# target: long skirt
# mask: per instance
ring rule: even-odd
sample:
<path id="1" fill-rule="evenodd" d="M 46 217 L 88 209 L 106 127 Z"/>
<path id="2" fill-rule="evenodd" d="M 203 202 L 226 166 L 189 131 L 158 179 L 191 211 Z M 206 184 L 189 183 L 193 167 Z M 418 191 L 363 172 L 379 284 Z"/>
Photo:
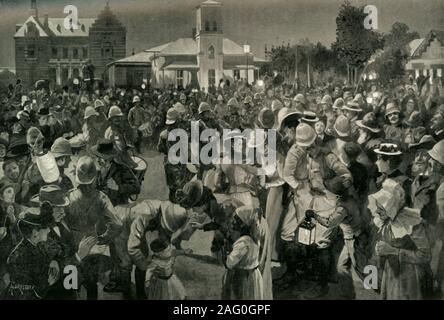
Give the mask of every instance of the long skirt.
<path id="1" fill-rule="evenodd" d="M 232 269 L 228 269 L 224 275 L 223 280 L 222 295 L 222 299 L 227 300 L 263 300 L 263 280 L 260 272 L 257 268 L 252 270 Z"/>
<path id="2" fill-rule="evenodd" d="M 176 275 L 172 275 L 169 279 L 162 279 L 155 276 L 150 280 L 148 287 L 146 287 L 146 295 L 148 300 L 184 300 L 186 297 L 185 289 L 181 281 Z"/>
<path id="3" fill-rule="evenodd" d="M 271 256 L 271 260 L 278 261 L 277 245 L 276 241 L 278 234 L 283 211 L 283 186 L 269 188 L 267 197 L 265 215 L 269 230 L 270 236 Z"/>

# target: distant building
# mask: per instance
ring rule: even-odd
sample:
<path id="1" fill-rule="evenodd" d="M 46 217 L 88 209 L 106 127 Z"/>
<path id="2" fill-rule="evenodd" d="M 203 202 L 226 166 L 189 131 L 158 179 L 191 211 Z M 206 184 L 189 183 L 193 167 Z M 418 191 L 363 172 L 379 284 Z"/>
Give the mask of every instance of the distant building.
<path id="1" fill-rule="evenodd" d="M 193 38 L 181 38 L 134 55 L 114 62 L 109 65 L 109 76 L 111 85 L 120 86 L 141 84 L 144 80 L 151 81 L 152 86 L 161 87 L 172 85 L 176 87 L 199 86 L 203 88 L 207 88 L 212 85 L 217 87 L 221 78 L 231 80 L 237 79 L 247 79 L 251 84 L 258 77 L 259 65 L 267 61 L 257 58 L 250 50 L 250 46 L 246 45 L 241 46 L 229 39 L 224 37 L 221 3 L 211 0 L 207 0 L 196 8 L 196 27 L 193 31 Z"/>
<path id="2" fill-rule="evenodd" d="M 21 25 L 16 25 L 15 45 L 16 75 L 26 84 L 31 85 L 36 81 L 42 79 L 49 80 L 52 85 L 67 85 L 74 79 L 83 79 L 82 69 L 89 59 L 95 68 L 95 78 L 102 78 L 107 64 L 126 56 L 126 30 L 121 24 L 111 10 L 108 3 L 96 19 L 79 18 L 77 28 L 71 20 L 70 28 L 65 28 L 64 23 L 65 18 L 50 18 L 45 14 L 43 18 L 39 17 L 36 0 L 31 0 L 30 17 Z"/>
<path id="3" fill-rule="evenodd" d="M 410 72 L 417 79 L 421 74 L 425 76 L 430 76 L 430 83 L 434 83 L 438 79 L 440 83 L 442 81 L 444 65 L 444 31 L 435 30 L 431 30 L 425 38 L 412 40 L 409 44 L 410 56 L 409 62 L 406 65 L 406 70 Z"/>

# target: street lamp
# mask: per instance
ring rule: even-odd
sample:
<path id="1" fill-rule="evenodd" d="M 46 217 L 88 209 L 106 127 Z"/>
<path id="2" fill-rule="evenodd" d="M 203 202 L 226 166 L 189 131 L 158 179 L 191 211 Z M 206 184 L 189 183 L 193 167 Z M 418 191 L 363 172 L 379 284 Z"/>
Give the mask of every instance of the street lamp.
<path id="1" fill-rule="evenodd" d="M 250 52 L 250 45 L 246 43 L 243 45 L 243 49 L 246 56 L 246 76 L 247 84 L 249 83 L 248 74 L 248 56 Z"/>

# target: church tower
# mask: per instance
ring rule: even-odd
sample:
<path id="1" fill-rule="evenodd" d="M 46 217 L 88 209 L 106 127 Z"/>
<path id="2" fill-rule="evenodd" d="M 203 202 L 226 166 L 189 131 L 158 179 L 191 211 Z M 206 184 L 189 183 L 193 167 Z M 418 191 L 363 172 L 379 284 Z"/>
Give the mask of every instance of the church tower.
<path id="1" fill-rule="evenodd" d="M 207 89 L 211 85 L 217 86 L 220 79 L 224 78 L 223 71 L 223 21 L 222 16 L 221 3 L 211 0 L 207 0 L 196 8 L 196 32 L 195 39 L 198 45 L 198 64 L 200 68 L 199 73 L 199 82 L 201 87 Z"/>

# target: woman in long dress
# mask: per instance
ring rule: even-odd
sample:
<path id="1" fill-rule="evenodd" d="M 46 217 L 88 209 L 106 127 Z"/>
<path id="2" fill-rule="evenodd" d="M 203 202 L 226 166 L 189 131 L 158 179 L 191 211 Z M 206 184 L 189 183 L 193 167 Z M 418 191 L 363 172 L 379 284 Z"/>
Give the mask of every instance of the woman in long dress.
<path id="1" fill-rule="evenodd" d="M 249 206 L 244 206 L 237 209 L 233 221 L 233 238 L 237 238 L 226 260 L 226 272 L 223 279 L 222 299 L 231 300 L 263 300 L 263 281 L 261 273 L 258 268 L 259 266 L 259 244 L 257 238 L 259 236 L 257 224 L 258 222 L 258 215 L 257 210 Z"/>

